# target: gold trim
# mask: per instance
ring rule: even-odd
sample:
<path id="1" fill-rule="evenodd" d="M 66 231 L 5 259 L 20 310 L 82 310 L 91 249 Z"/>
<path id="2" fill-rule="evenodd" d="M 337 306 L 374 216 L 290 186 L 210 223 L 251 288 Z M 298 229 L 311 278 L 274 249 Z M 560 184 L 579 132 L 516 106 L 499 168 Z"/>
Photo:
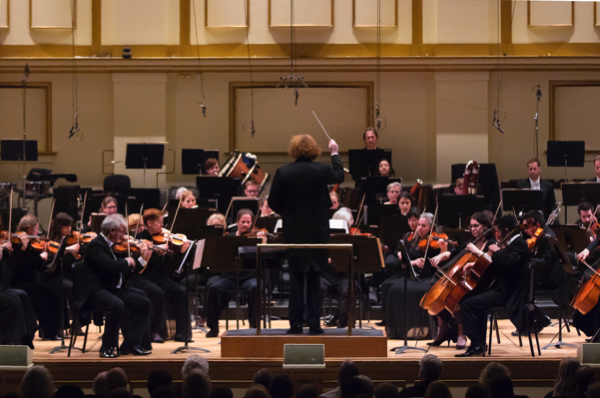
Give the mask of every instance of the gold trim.
<path id="1" fill-rule="evenodd" d="M 191 38 L 190 40 L 191 33 L 191 2 L 196 0 L 179 0 L 179 28 L 180 26 L 179 35 L 179 45 L 191 45 Z"/>
<path id="2" fill-rule="evenodd" d="M 423 45 L 423 0 L 412 0 L 412 41 L 413 45 Z"/>
<path id="3" fill-rule="evenodd" d="M 292 26 L 297 27 L 301 27 L 333 28 L 334 26 L 334 0 L 329 0 L 331 3 L 331 24 L 330 26 L 324 25 L 305 25 L 295 24 Z M 273 0 L 269 0 L 268 3 L 268 24 L 269 28 L 288 28 L 291 26 L 289 25 L 272 25 L 271 16 L 271 8 L 272 6 L 271 1 Z"/>
<path id="4" fill-rule="evenodd" d="M 41 82 L 37 82 L 35 83 L 27 84 L 27 89 L 43 89 L 45 93 L 46 111 L 46 120 L 45 149 L 43 152 L 39 151 L 38 155 L 53 155 L 57 153 L 52 152 L 52 82 L 45 83 Z M 0 89 L 6 88 L 7 89 L 22 89 L 22 84 L 18 83 L 0 82 Z"/>
<path id="5" fill-rule="evenodd" d="M 205 29 L 210 29 L 233 28 L 248 28 L 249 26 L 250 14 L 250 0 L 245 0 L 246 7 L 245 14 L 246 21 L 246 25 L 235 25 L 213 26 L 209 26 L 208 23 L 208 1 L 210 0 L 206 0 L 204 1 L 205 7 Z"/>
<path id="6" fill-rule="evenodd" d="M 377 25 L 356 25 L 356 1 L 358 0 L 353 0 L 352 9 L 352 20 L 353 28 L 377 28 Z M 398 0 L 393 0 L 394 2 L 395 9 L 394 16 L 394 25 L 382 25 L 379 27 L 384 28 L 397 28 L 398 26 Z"/>
<path id="7" fill-rule="evenodd" d="M 69 0 L 69 4 L 70 6 L 72 1 L 72 11 L 71 9 L 72 17 L 72 26 L 63 27 L 57 26 L 33 26 L 32 21 L 32 16 L 33 12 L 32 1 L 34 0 L 29 0 L 29 25 L 30 29 L 74 29 L 78 27 L 76 23 L 77 19 L 77 0 L 73 0 Z"/>
<path id="8" fill-rule="evenodd" d="M 512 44 L 512 13 L 513 1 L 500 1 L 501 5 L 500 15 L 501 33 L 501 44 Z"/>
<path id="9" fill-rule="evenodd" d="M 236 110 L 236 105 L 237 99 L 236 94 L 238 89 L 246 89 L 251 87 L 255 89 L 266 88 L 275 88 L 277 82 L 255 82 L 251 84 L 248 82 L 230 82 L 229 87 L 229 152 L 232 153 L 236 150 Z M 374 114 L 370 111 L 371 105 L 375 102 L 374 97 L 374 81 L 360 81 L 358 82 L 311 82 L 309 88 L 362 88 L 367 90 L 366 122 L 370 125 L 374 125 Z M 271 152 L 260 152 L 263 154 L 283 154 L 277 151 Z"/>
<path id="10" fill-rule="evenodd" d="M 574 1 L 571 1 L 571 24 L 567 24 L 545 25 L 531 25 L 530 20 L 530 4 L 531 0 L 527 0 L 527 20 L 528 28 L 547 27 L 574 27 Z M 517 0 L 512 0 L 515 1 Z"/>
<path id="11" fill-rule="evenodd" d="M 102 0 L 92 0 L 92 46 L 102 46 Z"/>
<path id="12" fill-rule="evenodd" d="M 559 81 L 552 81 L 552 79 L 549 83 L 549 90 L 550 94 L 549 101 L 549 140 L 553 141 L 561 138 L 556 136 L 555 126 L 556 126 L 555 120 L 556 110 L 556 102 L 555 97 L 556 93 L 556 89 L 562 87 L 596 87 L 600 86 L 600 80 L 587 80 Z"/>
<path id="13" fill-rule="evenodd" d="M 6 26 L 0 26 L 0 29 L 9 29 L 10 27 L 10 0 L 4 0 L 6 1 L 7 11 L 7 22 Z"/>

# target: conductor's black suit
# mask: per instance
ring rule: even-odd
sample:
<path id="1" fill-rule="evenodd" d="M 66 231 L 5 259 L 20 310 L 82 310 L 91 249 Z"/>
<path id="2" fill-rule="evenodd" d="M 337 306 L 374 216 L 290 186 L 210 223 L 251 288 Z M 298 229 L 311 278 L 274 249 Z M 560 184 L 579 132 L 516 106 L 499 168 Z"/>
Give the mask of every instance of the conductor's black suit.
<path id="1" fill-rule="evenodd" d="M 332 166 L 311 161 L 307 159 L 299 159 L 292 163 L 278 169 L 274 177 L 268 201 L 270 207 L 282 217 L 285 242 L 298 244 L 319 243 L 329 243 L 329 209 L 332 205 L 327 185 L 344 182 L 344 171 L 339 155 L 335 154 L 331 156 Z M 313 250 L 299 249 L 297 250 L 288 250 L 287 255 L 290 268 L 290 283 L 291 297 L 289 306 L 290 326 L 294 329 L 301 328 L 303 323 L 304 301 L 304 279 L 306 276 L 306 291 L 309 327 L 319 327 L 320 289 L 320 273 L 328 262 L 328 250 Z"/>

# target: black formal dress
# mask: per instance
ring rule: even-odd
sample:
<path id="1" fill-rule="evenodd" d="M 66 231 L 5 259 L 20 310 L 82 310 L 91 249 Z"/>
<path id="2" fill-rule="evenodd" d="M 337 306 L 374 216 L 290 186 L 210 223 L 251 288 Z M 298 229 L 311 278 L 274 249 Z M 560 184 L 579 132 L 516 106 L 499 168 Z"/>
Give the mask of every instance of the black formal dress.
<path id="1" fill-rule="evenodd" d="M 160 255 L 159 253 L 153 252 L 146 268 L 142 274 L 135 273 L 130 280 L 131 286 L 136 287 L 144 291 L 152 303 L 151 332 L 153 335 L 158 334 L 163 337 L 167 337 L 165 315 L 165 299 L 171 303 L 174 309 L 176 322 L 175 340 L 185 341 L 185 332 L 187 332 L 191 338 L 191 324 L 189 314 L 186 291 L 185 287 L 171 279 L 172 272 L 179 266 L 184 257 L 184 252 L 173 256 L 167 255 Z M 137 239 L 143 239 L 152 241 L 152 235 L 146 230 L 137 235 Z"/>
<path id="2" fill-rule="evenodd" d="M 123 259 L 117 259 L 111 249 L 112 244 L 102 234 L 100 234 L 87 245 L 85 256 L 85 265 L 88 276 L 85 285 L 80 288 L 81 292 L 76 299 L 78 307 L 82 310 L 91 309 L 105 313 L 105 329 L 102 338 L 102 350 L 118 346 L 119 328 L 121 328 L 124 339 L 121 348 L 133 346 L 146 349 L 151 349 L 150 334 L 151 303 L 142 290 L 125 287 L 125 277 L 133 272 L 127 261 Z M 139 272 L 143 267 L 137 259 L 134 272 Z"/>
<path id="3" fill-rule="evenodd" d="M 540 187 L 542 191 L 543 195 L 543 208 L 538 210 L 542 210 L 545 218 L 547 220 L 550 214 L 555 210 L 557 206 L 555 196 L 553 184 L 549 180 L 541 179 L 540 177 Z M 517 180 L 517 188 L 531 188 L 531 183 L 529 178 L 525 178 L 527 179 Z"/>
<path id="4" fill-rule="evenodd" d="M 593 336 L 600 328 L 600 301 L 585 315 L 576 310 L 573 316 L 573 326 L 585 333 L 589 337 Z M 589 259 L 595 250 L 600 244 L 600 239 L 596 239 L 589 244 L 587 248 L 590 252 Z M 581 282 L 581 287 L 589 280 L 592 275 L 586 266 Z M 591 265 L 598 269 L 600 265 L 597 262 Z M 588 263 L 591 260 L 587 259 Z"/>
<path id="5" fill-rule="evenodd" d="M 332 167 L 309 160 L 298 159 L 295 162 L 279 168 L 274 177 L 268 201 L 270 208 L 282 216 L 284 241 L 293 244 L 329 243 L 329 209 L 332 205 L 327 185 L 344 182 L 344 170 L 338 154 L 331 156 Z M 290 299 L 289 308 L 290 326 L 295 329 L 303 326 L 305 304 L 304 297 L 304 287 L 306 282 L 306 303 L 309 326 L 315 328 L 320 327 L 319 320 L 321 299 L 320 288 L 320 274 L 328 263 L 328 251 L 312 249 L 287 250 L 287 254 L 290 270 Z"/>

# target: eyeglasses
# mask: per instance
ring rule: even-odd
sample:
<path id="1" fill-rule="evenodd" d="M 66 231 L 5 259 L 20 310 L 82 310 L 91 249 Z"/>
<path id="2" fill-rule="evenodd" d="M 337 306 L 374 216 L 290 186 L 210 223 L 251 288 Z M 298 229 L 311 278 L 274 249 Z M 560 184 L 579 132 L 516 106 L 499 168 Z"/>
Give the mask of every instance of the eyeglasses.
<path id="1" fill-rule="evenodd" d="M 114 205 L 110 205 L 112 206 L 107 206 L 106 209 L 115 209 L 118 207 Z"/>
<path id="2" fill-rule="evenodd" d="M 476 228 L 482 227 L 481 226 L 481 224 L 470 224 L 469 226 L 471 229 Z"/>

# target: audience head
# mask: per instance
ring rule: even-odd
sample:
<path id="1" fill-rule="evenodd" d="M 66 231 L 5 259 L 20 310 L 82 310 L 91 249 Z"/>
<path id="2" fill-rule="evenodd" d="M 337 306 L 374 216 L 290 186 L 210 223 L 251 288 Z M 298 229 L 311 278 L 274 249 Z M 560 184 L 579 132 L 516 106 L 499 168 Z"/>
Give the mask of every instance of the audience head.
<path id="1" fill-rule="evenodd" d="M 593 369 L 587 365 L 583 365 L 578 368 L 575 373 L 575 380 L 576 388 L 577 392 L 581 393 L 585 393 L 590 385 L 595 381 L 595 374 Z"/>
<path id="2" fill-rule="evenodd" d="M 83 398 L 85 394 L 84 393 L 82 389 L 77 386 L 73 385 L 62 385 L 56 392 L 54 396 L 54 398 Z"/>
<path id="3" fill-rule="evenodd" d="M 272 381 L 269 390 L 268 388 L 270 394 L 272 398 L 292 398 L 294 393 L 294 388 L 293 383 L 289 376 L 289 375 L 283 373 L 275 376 Z"/>
<path id="4" fill-rule="evenodd" d="M 115 367 L 108 371 L 106 377 L 107 378 L 108 390 L 112 391 L 118 388 L 126 388 L 128 380 L 127 376 L 124 370 L 119 367 Z"/>
<path id="5" fill-rule="evenodd" d="M 379 383 L 375 389 L 375 398 L 398 398 L 399 394 L 398 388 L 394 385 L 388 382 L 381 382 L 383 383 Z"/>
<path id="6" fill-rule="evenodd" d="M 161 369 L 155 369 L 151 371 L 148 377 L 148 383 L 147 388 L 149 393 L 152 395 L 154 390 L 158 388 L 163 386 L 172 387 L 172 379 L 171 374 L 167 370 Z"/>
<path id="7" fill-rule="evenodd" d="M 341 385 L 346 380 L 358 375 L 359 374 L 359 370 L 356 364 L 351 360 L 349 359 L 342 362 L 338 371 L 338 385 Z"/>
<path id="8" fill-rule="evenodd" d="M 299 387 L 299 388 L 296 395 L 296 398 L 318 398 L 319 394 L 318 390 L 316 386 L 312 384 L 306 384 Z"/>
<path id="9" fill-rule="evenodd" d="M 452 398 L 452 394 L 446 384 L 441 381 L 435 381 L 429 385 L 425 394 L 423 398 Z"/>
<path id="10" fill-rule="evenodd" d="M 364 375 L 359 375 L 358 377 L 363 383 L 363 394 L 369 396 L 367 397 L 372 398 L 374 395 L 375 390 L 374 387 L 372 380 L 368 377 Z"/>
<path id="11" fill-rule="evenodd" d="M 441 359 L 436 356 L 432 354 L 428 354 L 421 358 L 420 363 L 419 377 L 422 381 L 430 383 L 439 379 L 441 375 L 443 368 L 443 364 Z"/>
<path id="12" fill-rule="evenodd" d="M 101 397 L 106 396 L 109 392 L 107 377 L 107 372 L 100 372 L 95 378 L 92 385 L 92 389 L 95 395 Z"/>
<path id="13" fill-rule="evenodd" d="M 497 362 L 490 362 L 480 373 L 479 379 L 479 383 L 480 383 L 487 388 L 488 386 L 488 382 L 493 376 L 498 375 L 505 375 L 509 377 L 511 376 L 509 369 L 503 365 Z"/>
<path id="14" fill-rule="evenodd" d="M 344 380 L 340 387 L 341 391 L 341 398 L 352 398 L 358 395 L 365 395 L 365 387 L 364 383 L 358 376 L 354 376 L 354 377 Z"/>
<path id="15" fill-rule="evenodd" d="M 183 382 L 183 398 L 208 398 L 211 388 L 211 382 L 209 377 L 203 370 L 199 369 L 192 369 L 187 375 Z"/>
<path id="16" fill-rule="evenodd" d="M 268 391 L 263 385 L 257 384 L 253 384 L 246 392 L 246 393 L 243 398 L 271 398 L 271 396 Z"/>
<path id="17" fill-rule="evenodd" d="M 558 373 L 556 381 L 554 385 L 554 395 L 559 396 L 567 396 L 572 394 L 576 392 L 575 381 L 575 374 L 580 365 L 576 358 L 572 357 L 566 357 L 560 361 Z"/>
<path id="18" fill-rule="evenodd" d="M 172 387 L 173 386 L 167 386 L 166 385 L 155 388 L 151 394 L 151 398 L 175 398 L 176 395 Z"/>
<path id="19" fill-rule="evenodd" d="M 599 382 L 595 382 L 589 385 L 588 389 L 586 393 L 586 398 L 600 398 L 600 380 Z"/>
<path id="20" fill-rule="evenodd" d="M 489 394 L 487 390 L 482 384 L 478 383 L 476 383 L 468 388 L 465 394 L 465 398 L 488 398 Z"/>
<path id="21" fill-rule="evenodd" d="M 510 377 L 506 375 L 502 374 L 498 374 L 491 377 L 488 382 L 488 389 L 490 393 L 490 398 L 510 398 L 514 397 L 513 383 Z"/>
<path id="22" fill-rule="evenodd" d="M 273 380 L 273 375 L 272 371 L 268 368 L 263 368 L 258 371 L 254 376 L 253 381 L 255 384 L 259 384 L 264 386 L 265 388 L 269 389 Z"/>
<path id="23" fill-rule="evenodd" d="M 132 396 L 130 392 L 125 388 L 117 388 L 109 393 L 106 398 L 131 398 Z"/>
<path id="24" fill-rule="evenodd" d="M 28 369 L 22 379 L 20 386 L 21 398 L 51 398 L 55 391 L 54 381 L 49 371 L 43 366 L 36 365 Z"/>
<path id="25" fill-rule="evenodd" d="M 208 361 L 204 358 L 195 354 L 188 357 L 184 363 L 181 371 L 183 380 L 184 378 L 185 380 L 189 373 L 194 369 L 201 369 L 204 373 L 208 374 L 209 370 L 209 366 Z"/>
<path id="26" fill-rule="evenodd" d="M 233 393 L 230 387 L 219 387 L 212 390 L 209 396 L 209 398 L 233 398 Z"/>

